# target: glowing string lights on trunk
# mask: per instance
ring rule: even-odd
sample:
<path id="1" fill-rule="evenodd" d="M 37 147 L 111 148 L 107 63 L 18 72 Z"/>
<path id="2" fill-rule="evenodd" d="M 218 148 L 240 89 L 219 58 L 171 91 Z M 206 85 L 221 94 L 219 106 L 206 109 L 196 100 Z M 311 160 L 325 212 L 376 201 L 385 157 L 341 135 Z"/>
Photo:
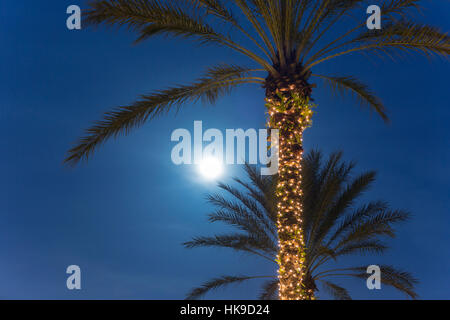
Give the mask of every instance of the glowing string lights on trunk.
<path id="1" fill-rule="evenodd" d="M 287 92 L 283 93 L 278 91 L 275 98 L 266 98 L 266 104 L 270 114 L 269 127 L 279 129 L 280 133 L 280 145 L 279 178 L 277 188 L 277 224 L 279 240 L 279 252 L 277 258 L 279 266 L 278 276 L 279 280 L 279 295 L 281 300 L 297 300 L 314 299 L 314 291 L 305 285 L 306 275 L 304 274 L 306 257 L 302 226 L 302 216 L 303 212 L 301 200 L 302 193 L 301 184 L 301 163 L 303 152 L 303 131 L 310 126 L 313 113 L 309 98 L 294 92 Z"/>

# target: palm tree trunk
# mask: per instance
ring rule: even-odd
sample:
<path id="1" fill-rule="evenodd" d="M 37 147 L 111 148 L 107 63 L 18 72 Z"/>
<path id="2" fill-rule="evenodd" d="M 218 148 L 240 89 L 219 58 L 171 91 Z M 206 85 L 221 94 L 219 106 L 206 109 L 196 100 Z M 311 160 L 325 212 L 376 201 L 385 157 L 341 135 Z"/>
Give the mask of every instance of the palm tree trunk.
<path id="1" fill-rule="evenodd" d="M 305 272 L 305 261 L 306 251 L 302 228 L 302 208 L 301 197 L 302 193 L 301 182 L 301 161 L 303 153 L 303 145 L 302 138 L 304 130 L 311 125 L 312 110 L 309 101 L 311 89 L 304 80 L 290 81 L 272 81 L 268 79 L 265 86 L 266 90 L 266 101 L 270 116 L 269 127 L 278 129 L 280 137 L 279 148 L 279 164 L 277 192 L 277 225 L 279 241 L 279 249 L 277 260 L 279 267 L 279 299 L 284 300 L 309 300 L 314 299 L 314 289 L 309 286 Z"/>

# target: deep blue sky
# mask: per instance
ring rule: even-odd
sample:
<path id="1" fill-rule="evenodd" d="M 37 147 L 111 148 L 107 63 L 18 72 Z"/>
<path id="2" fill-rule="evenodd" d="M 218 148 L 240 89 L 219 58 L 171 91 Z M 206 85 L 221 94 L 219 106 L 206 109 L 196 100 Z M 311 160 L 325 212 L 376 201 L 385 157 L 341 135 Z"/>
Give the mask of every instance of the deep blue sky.
<path id="1" fill-rule="evenodd" d="M 273 270 L 265 262 L 221 250 L 186 250 L 180 244 L 194 236 L 220 231 L 221 227 L 208 224 L 205 216 L 211 208 L 205 204 L 204 194 L 216 190 L 215 185 L 201 180 L 192 168 L 173 165 L 170 160 L 170 133 L 177 128 L 192 128 L 194 120 L 202 120 L 206 128 L 262 128 L 264 124 L 263 91 L 255 85 L 241 88 L 212 107 L 186 105 L 176 117 L 172 114 L 152 122 L 128 136 L 106 144 L 88 164 L 69 169 L 61 164 L 66 151 L 86 127 L 106 110 L 132 102 L 138 95 L 175 84 L 188 82 L 200 75 L 206 66 L 221 62 L 247 63 L 246 59 L 222 49 L 194 46 L 189 41 L 154 39 L 137 46 L 132 46 L 133 35 L 124 31 L 115 32 L 103 28 L 69 32 L 65 26 L 67 5 L 75 4 L 83 5 L 83 1 L 61 1 L 8 0 L 0 2 L 0 96 L 0 276 L 0 298 L 51 299 L 105 298 L 181 299 L 190 288 L 211 277 L 226 274 L 266 273 Z M 359 76 L 380 95 L 388 108 L 392 124 L 387 126 L 374 115 L 358 107 L 350 100 L 337 99 L 320 86 L 313 94 L 319 109 L 312 128 L 307 131 L 305 138 L 306 148 L 319 147 L 326 153 L 339 149 L 344 150 L 346 159 L 358 161 L 358 170 L 378 170 L 378 180 L 365 199 L 384 199 L 394 207 L 410 210 L 415 217 L 399 229 L 398 238 L 390 241 L 392 248 L 386 256 L 349 259 L 352 264 L 392 264 L 410 271 L 421 280 L 418 290 L 421 298 L 449 299 L 450 286 L 449 193 L 450 133 L 448 121 L 450 115 L 449 64 L 437 58 L 428 61 L 424 57 L 411 56 L 402 61 L 370 59 L 355 55 L 321 65 L 320 72 Z M 450 3 L 445 1 L 424 1 L 425 9 L 420 19 L 450 31 Z M 339 281 L 348 285 L 355 298 L 403 298 L 402 294 L 385 288 L 379 292 L 368 291 L 363 281 Z M 253 298 L 258 294 L 258 282 L 210 294 L 209 298 Z M 82 291 L 67 291 L 65 268 L 73 263 L 82 267 Z M 236 166 L 227 168 L 224 181 L 243 172 Z"/>

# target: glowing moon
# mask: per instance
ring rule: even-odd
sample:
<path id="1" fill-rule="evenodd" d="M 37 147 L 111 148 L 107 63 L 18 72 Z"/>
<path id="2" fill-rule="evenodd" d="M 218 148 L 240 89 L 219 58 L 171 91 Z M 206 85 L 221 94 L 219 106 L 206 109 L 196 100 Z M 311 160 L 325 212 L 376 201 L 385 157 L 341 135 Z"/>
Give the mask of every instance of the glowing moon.
<path id="1" fill-rule="evenodd" d="M 217 178 L 222 175 L 223 171 L 223 163 L 219 159 L 212 157 L 205 157 L 198 166 L 199 172 L 203 177 L 209 180 L 212 180 Z"/>

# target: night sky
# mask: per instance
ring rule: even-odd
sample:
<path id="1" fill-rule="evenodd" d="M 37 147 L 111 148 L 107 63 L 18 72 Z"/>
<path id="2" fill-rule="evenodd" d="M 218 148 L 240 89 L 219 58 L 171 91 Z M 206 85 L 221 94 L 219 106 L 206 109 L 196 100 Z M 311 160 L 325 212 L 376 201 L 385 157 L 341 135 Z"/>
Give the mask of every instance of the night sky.
<path id="1" fill-rule="evenodd" d="M 89 162 L 70 169 L 62 164 L 66 152 L 87 127 L 109 109 L 132 102 L 140 95 L 172 85 L 188 83 L 201 75 L 206 67 L 222 62 L 250 65 L 248 59 L 223 48 L 198 46 L 187 40 L 156 38 L 138 45 L 133 45 L 134 35 L 124 30 L 84 28 L 80 32 L 66 29 L 66 8 L 73 3 L 83 8 L 84 1 L 65 1 L 3 0 L 0 4 L 1 69 L 0 76 L 0 298 L 17 299 L 183 299 L 189 289 L 212 277 L 228 274 L 267 274 L 276 270 L 264 261 L 228 251 L 215 249 L 184 249 L 181 243 L 197 235 L 210 235 L 225 228 L 207 223 L 206 215 L 212 208 L 205 203 L 205 194 L 218 190 L 215 184 L 200 178 L 192 166 L 174 166 L 170 158 L 172 146 L 170 135 L 177 127 L 192 130 L 194 120 L 202 120 L 204 128 L 265 128 L 264 91 L 256 85 L 245 85 L 214 105 L 185 105 L 177 115 L 173 113 L 151 122 L 128 136 L 106 143 Z M 343 149 L 345 159 L 358 161 L 357 171 L 374 170 L 378 171 L 377 181 L 361 200 L 386 200 L 395 208 L 406 209 L 413 214 L 412 220 L 400 226 L 396 240 L 387 240 L 392 248 L 384 257 L 354 257 L 343 260 L 340 266 L 391 264 L 411 272 L 419 279 L 418 293 L 422 299 L 448 299 L 450 290 L 450 220 L 449 203 L 450 175 L 449 84 L 450 64 L 438 58 L 429 60 L 419 55 L 408 55 L 403 61 L 353 55 L 321 64 L 316 73 L 353 75 L 363 80 L 380 96 L 388 109 L 392 124 L 387 125 L 375 115 L 360 107 L 351 99 L 341 100 L 321 85 L 312 93 L 318 107 L 313 126 L 305 134 L 305 149 L 320 148 L 325 154 Z M 450 1 L 423 1 L 424 12 L 416 18 L 450 31 Z M 347 286 L 355 299 L 403 299 L 404 295 L 386 287 L 379 291 L 368 291 L 364 281 L 339 279 L 337 283 Z M 255 281 L 209 294 L 208 299 L 256 298 L 261 282 Z M 74 263 L 82 269 L 82 291 L 69 291 L 66 287 L 66 268 Z M 242 166 L 227 166 L 222 180 L 229 183 L 233 176 L 243 176 Z M 366 17 L 363 9 L 361 19 Z"/>

